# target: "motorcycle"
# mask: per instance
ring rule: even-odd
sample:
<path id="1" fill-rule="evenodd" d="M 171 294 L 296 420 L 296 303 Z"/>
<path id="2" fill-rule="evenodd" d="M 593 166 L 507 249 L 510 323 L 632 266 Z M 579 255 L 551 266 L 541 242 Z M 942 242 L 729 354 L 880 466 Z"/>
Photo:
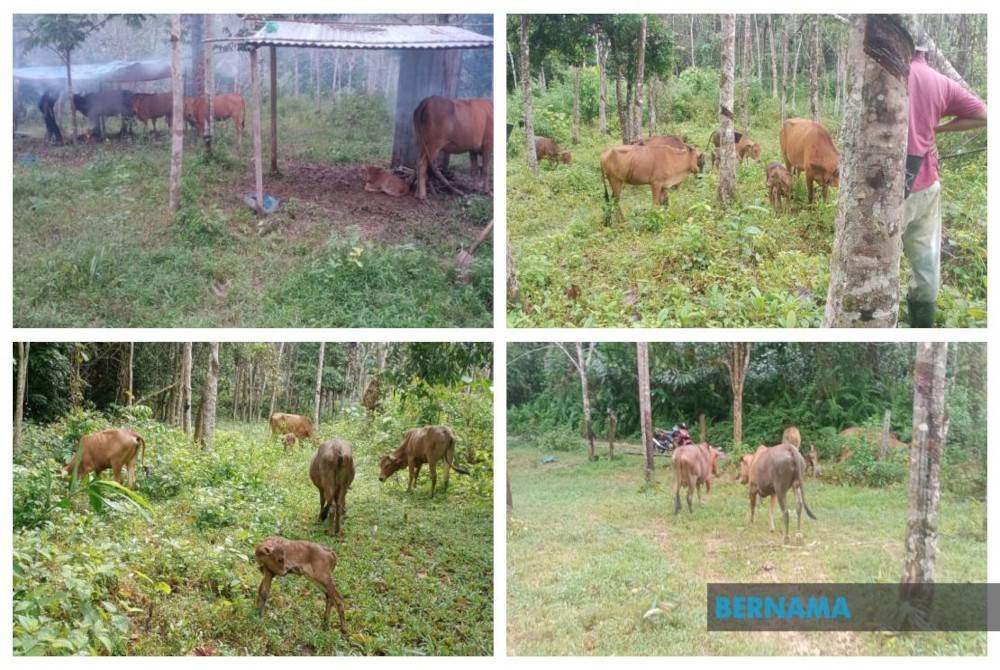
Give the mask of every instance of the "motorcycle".
<path id="1" fill-rule="evenodd" d="M 670 431 L 657 428 L 653 430 L 653 442 L 655 454 L 671 454 L 676 447 L 687 445 L 692 443 L 690 436 L 686 430 L 682 429 L 675 425 Z"/>

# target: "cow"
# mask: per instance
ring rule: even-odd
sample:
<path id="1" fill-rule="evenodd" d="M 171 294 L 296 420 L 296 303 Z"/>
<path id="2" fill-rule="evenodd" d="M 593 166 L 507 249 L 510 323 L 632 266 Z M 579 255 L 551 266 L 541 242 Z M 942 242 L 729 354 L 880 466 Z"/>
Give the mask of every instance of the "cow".
<path id="1" fill-rule="evenodd" d="M 666 135 L 664 136 L 651 136 L 640 140 L 634 144 L 642 146 L 649 146 L 653 147 L 660 146 L 667 146 L 678 150 L 685 151 L 689 149 L 693 149 L 683 136 L 677 135 Z M 700 152 L 696 151 L 698 158 L 698 172 L 704 171 L 704 155 Z"/>
<path id="2" fill-rule="evenodd" d="M 73 108 L 87 117 L 91 124 L 91 136 L 103 136 L 103 123 L 106 116 L 121 116 L 121 124 L 120 137 L 130 130 L 128 123 L 133 116 L 131 104 L 132 92 L 124 90 L 107 89 L 85 94 L 73 94 Z"/>
<path id="3" fill-rule="evenodd" d="M 140 456 L 144 465 L 145 440 L 131 429 L 113 428 L 85 435 L 80 439 L 76 454 L 63 469 L 64 474 L 81 478 L 92 472 L 99 474 L 108 468 L 112 469 L 114 478 L 118 483 L 122 483 L 121 471 L 124 467 L 128 472 L 128 487 L 136 489 L 136 459 Z"/>
<path id="4" fill-rule="evenodd" d="M 556 141 L 550 138 L 540 136 L 536 136 L 535 140 L 536 154 L 539 160 L 546 158 L 552 161 L 557 161 L 569 165 L 572 161 L 572 156 L 570 152 L 562 150 Z"/>
<path id="5" fill-rule="evenodd" d="M 333 514 L 330 520 L 329 534 L 343 536 L 342 520 L 346 510 L 346 495 L 355 475 L 355 471 L 351 444 L 342 440 L 332 440 L 321 443 L 310 464 L 310 478 L 319 491 L 320 497 L 320 521 L 326 520 L 332 508 Z"/>
<path id="6" fill-rule="evenodd" d="M 797 427 L 793 426 L 789 426 L 784 429 L 782 437 L 782 443 L 791 444 L 797 448 L 795 449 L 800 449 L 801 445 L 801 436 Z"/>
<path id="7" fill-rule="evenodd" d="M 408 430 L 400 446 L 392 453 L 384 455 L 379 462 L 380 472 L 379 481 L 383 482 L 398 470 L 407 467 L 409 472 L 407 491 L 412 491 L 422 466 L 425 462 L 430 466 L 431 489 L 431 497 L 435 494 L 437 474 L 437 461 L 444 460 L 444 475 L 443 488 L 447 489 L 449 478 L 449 469 L 452 468 L 462 474 L 470 474 L 467 470 L 460 467 L 454 462 L 455 448 L 455 436 L 448 426 L 434 425 Z"/>
<path id="8" fill-rule="evenodd" d="M 766 172 L 766 184 L 769 201 L 772 207 L 776 212 L 787 208 L 791 200 L 791 191 L 792 179 L 788 171 L 781 163 L 776 162 L 772 162 L 767 165 Z"/>
<path id="9" fill-rule="evenodd" d="M 814 445 L 810 445 L 810 450 L 804 455 L 806 466 L 806 471 L 814 476 L 819 476 L 819 466 L 818 455 L 815 449 Z"/>
<path id="10" fill-rule="evenodd" d="M 814 198 L 814 182 L 821 184 L 823 201 L 827 200 L 829 185 L 839 189 L 839 154 L 827 129 L 817 122 L 806 119 L 788 119 L 783 125 L 780 132 L 780 142 L 783 159 L 787 170 L 793 175 L 804 171 L 808 195 L 808 202 L 812 205 Z"/>
<path id="11" fill-rule="evenodd" d="M 46 140 L 56 144 L 61 144 L 63 140 L 61 131 L 56 121 L 55 106 L 58 96 L 49 91 L 45 91 L 39 100 L 38 104 L 38 108 L 42 115 L 46 126 Z"/>
<path id="12" fill-rule="evenodd" d="M 787 545 L 789 538 L 789 513 L 786 503 L 786 495 L 789 489 L 793 489 L 796 497 L 797 525 L 796 537 L 801 539 L 801 516 L 803 507 L 810 519 L 817 520 L 806 503 L 803 488 L 803 480 L 805 469 L 805 460 L 794 445 L 783 443 L 763 450 L 759 449 L 751 464 L 748 477 L 750 505 L 750 523 L 753 524 L 757 499 L 772 496 L 776 499 L 781 508 L 785 523 L 784 541 Z M 773 498 L 770 519 L 770 531 L 774 532 Z"/>
<path id="13" fill-rule="evenodd" d="M 400 197 L 408 193 L 410 189 L 410 185 L 402 179 L 391 173 L 379 167 L 373 166 L 364 166 L 365 178 L 364 191 L 369 192 L 383 193 L 395 197 Z"/>
<path id="14" fill-rule="evenodd" d="M 282 442 L 287 452 L 287 450 L 296 446 L 298 442 L 298 439 L 294 433 L 285 433 L 282 438 Z"/>
<path id="15" fill-rule="evenodd" d="M 232 119 L 237 141 L 237 148 L 241 148 L 242 134 L 244 127 L 244 117 L 245 103 L 241 93 L 225 93 L 213 96 L 212 104 L 214 120 Z M 189 123 L 192 123 L 199 134 L 203 135 L 207 132 L 208 110 L 207 98 L 199 96 L 185 99 L 185 117 Z"/>
<path id="16" fill-rule="evenodd" d="M 767 449 L 768 447 L 764 445 L 758 445 L 754 454 L 744 454 L 741 458 L 739 464 L 739 472 L 738 479 L 741 484 L 747 484 L 749 481 L 749 476 L 750 468 L 754 460 L 762 451 Z"/>
<path id="17" fill-rule="evenodd" d="M 452 186 L 441 172 L 437 164 L 438 155 L 442 152 L 449 154 L 469 152 L 473 175 L 479 174 L 483 181 L 484 190 L 488 190 L 488 176 L 493 150 L 493 102 L 488 99 L 456 99 L 437 96 L 432 96 L 422 100 L 413 113 L 414 131 L 418 156 L 417 171 L 417 197 L 421 200 L 426 200 L 428 173 L 430 169 L 452 191 L 461 196 L 462 192 Z M 482 160 L 481 167 L 476 162 L 480 155 Z"/>
<path id="18" fill-rule="evenodd" d="M 313 437 L 314 433 L 313 423 L 309 417 L 301 415 L 284 413 L 275 413 L 270 416 L 269 420 L 272 436 L 289 434 L 293 434 L 296 438 L 301 439 Z"/>
<path id="19" fill-rule="evenodd" d="M 624 184 L 639 185 L 651 185 L 653 204 L 660 205 L 666 198 L 665 189 L 680 183 L 690 174 L 697 174 L 702 170 L 703 160 L 701 153 L 689 146 L 682 150 L 667 146 L 621 145 L 604 150 L 600 158 L 605 196 L 605 201 L 609 203 L 608 186 L 610 182 L 612 195 L 618 207 L 618 220 L 624 220 L 619 201 Z"/>
<path id="20" fill-rule="evenodd" d="M 705 443 L 701 444 L 688 444 L 676 448 L 673 453 L 672 460 L 675 500 L 674 512 L 675 516 L 679 513 L 682 507 L 679 491 L 682 486 L 686 486 L 688 490 L 686 496 L 689 512 L 693 514 L 692 501 L 692 493 L 696 492 L 701 505 L 700 484 L 705 484 L 706 494 L 710 493 L 711 480 L 717 473 L 717 463 L 723 452 Z"/>
<path id="21" fill-rule="evenodd" d="M 334 551 L 316 543 L 298 540 L 291 540 L 278 536 L 270 536 L 255 547 L 255 560 L 263 576 L 258 591 L 256 602 L 259 617 L 263 614 L 264 607 L 269 596 L 272 581 L 275 576 L 283 576 L 288 574 L 302 575 L 324 589 L 326 596 L 326 607 L 323 622 L 324 628 L 328 628 L 331 608 L 335 606 L 337 610 L 341 632 L 347 634 L 343 599 L 335 585 L 332 573 L 336 566 L 338 558 Z"/>
<path id="22" fill-rule="evenodd" d="M 749 158 L 759 161 L 761 149 L 759 143 L 752 142 L 746 134 L 734 131 L 734 144 L 737 157 L 741 162 Z M 719 130 L 715 130 L 710 137 L 710 143 L 713 147 L 712 163 L 714 169 L 719 163 L 719 149 L 721 141 Z"/>
<path id="23" fill-rule="evenodd" d="M 156 133 L 156 120 L 164 116 L 168 129 L 171 127 L 173 112 L 173 93 L 162 93 L 144 94 L 136 93 L 131 96 L 131 107 L 136 118 L 143 123 L 144 129 L 148 134 L 148 122 L 152 121 L 153 132 Z"/>

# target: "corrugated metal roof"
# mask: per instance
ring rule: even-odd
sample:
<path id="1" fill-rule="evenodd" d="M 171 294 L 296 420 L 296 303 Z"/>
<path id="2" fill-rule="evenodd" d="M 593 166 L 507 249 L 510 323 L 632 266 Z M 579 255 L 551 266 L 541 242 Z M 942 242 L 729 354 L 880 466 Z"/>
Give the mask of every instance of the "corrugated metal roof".
<path id="1" fill-rule="evenodd" d="M 444 25 L 415 25 L 348 23 L 316 23 L 292 21 L 269 21 L 253 35 L 228 41 L 237 41 L 262 46 L 286 46 L 373 49 L 425 49 L 488 48 L 493 46 L 492 36 L 482 35 L 456 26 Z"/>
<path id="2" fill-rule="evenodd" d="M 72 64 L 71 68 L 74 84 L 95 84 L 101 82 L 132 82 L 164 79 L 171 77 L 171 68 L 168 60 L 148 60 L 146 61 L 113 61 L 101 64 Z M 65 65 L 15 68 L 13 72 L 14 79 L 49 84 L 59 84 L 65 82 L 66 74 Z"/>

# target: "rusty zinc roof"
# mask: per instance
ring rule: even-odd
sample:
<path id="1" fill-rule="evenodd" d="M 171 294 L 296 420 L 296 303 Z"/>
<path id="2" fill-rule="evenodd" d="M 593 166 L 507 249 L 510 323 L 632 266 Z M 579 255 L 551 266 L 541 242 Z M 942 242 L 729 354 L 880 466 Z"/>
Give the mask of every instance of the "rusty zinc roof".
<path id="1" fill-rule="evenodd" d="M 431 24 L 422 25 L 356 23 L 319 23 L 275 20 L 266 22 L 254 35 L 224 41 L 236 41 L 259 46 L 279 46 L 374 49 L 432 49 L 485 48 L 492 47 L 493 41 L 491 36 L 479 34 L 456 26 Z"/>

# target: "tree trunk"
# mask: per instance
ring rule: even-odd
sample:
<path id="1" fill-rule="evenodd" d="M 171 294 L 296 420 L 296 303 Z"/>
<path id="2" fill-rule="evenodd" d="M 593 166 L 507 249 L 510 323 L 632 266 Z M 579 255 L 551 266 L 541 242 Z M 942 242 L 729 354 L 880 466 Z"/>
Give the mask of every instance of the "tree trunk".
<path id="1" fill-rule="evenodd" d="M 627 143 L 630 136 L 626 101 L 623 95 L 622 84 L 624 76 L 624 69 L 622 65 L 618 65 L 616 72 L 615 90 L 616 98 L 616 105 L 622 139 L 623 143 Z"/>
<path id="2" fill-rule="evenodd" d="M 135 343 L 130 341 L 129 346 L 129 351 L 127 365 L 127 406 L 132 406 L 134 399 L 134 353 Z"/>
<path id="3" fill-rule="evenodd" d="M 76 144 L 79 133 L 77 121 L 76 110 L 74 102 L 74 96 L 73 83 L 71 69 L 71 51 L 66 51 L 63 55 L 66 71 L 66 92 L 71 120 L 72 133 L 71 144 Z"/>
<path id="4" fill-rule="evenodd" d="M 895 327 L 898 318 L 900 253 L 903 218 L 904 168 L 907 139 L 908 104 L 906 90 L 910 43 L 909 37 L 891 15 L 858 15 L 852 18 L 848 66 L 852 79 L 850 97 L 846 100 L 840 163 L 840 184 L 829 289 L 824 319 L 824 327 Z M 866 54 L 866 35 L 878 41 L 877 51 L 883 60 L 881 64 Z"/>
<path id="5" fill-rule="evenodd" d="M 316 377 L 314 400 L 314 427 L 318 430 L 320 423 L 321 395 L 325 352 L 325 342 L 321 342 L 320 345 Z"/>
<path id="6" fill-rule="evenodd" d="M 599 34 L 595 36 L 595 46 L 599 75 L 598 107 L 599 117 L 599 130 L 601 134 L 608 134 L 607 111 L 607 49 L 603 42 Z"/>
<path id="7" fill-rule="evenodd" d="M 797 100 L 798 80 L 800 56 L 802 44 L 804 40 L 802 34 L 803 27 L 800 24 L 798 34 L 792 67 L 792 96 L 791 103 L 793 110 L 797 110 Z"/>
<path id="8" fill-rule="evenodd" d="M 761 43 L 761 33 L 758 19 L 756 14 L 752 15 L 753 25 L 753 33 L 756 50 L 755 66 L 756 78 L 759 83 L 763 86 L 763 62 L 764 62 Z"/>
<path id="9" fill-rule="evenodd" d="M 192 363 L 193 343 L 187 341 L 183 346 L 181 377 L 182 386 L 180 395 L 181 397 L 181 427 L 186 435 L 192 435 Z"/>
<path id="10" fill-rule="evenodd" d="M 320 88 L 319 63 L 320 49 L 312 49 L 312 61 L 313 89 L 313 99 L 315 106 L 315 108 L 317 115 L 320 111 Z"/>
<path id="11" fill-rule="evenodd" d="M 707 443 L 707 439 L 706 420 L 704 413 L 699 413 L 699 443 Z"/>
<path id="12" fill-rule="evenodd" d="M 518 90 L 518 73 L 509 41 L 507 41 L 506 44 L 507 52 L 512 80 L 514 90 Z"/>
<path id="13" fill-rule="evenodd" d="M 726 353 L 725 364 L 728 370 L 732 396 L 733 436 L 734 444 L 741 444 L 743 440 L 743 392 L 745 379 L 750 360 L 751 344 L 746 342 L 739 342 L 726 344 Z"/>
<path id="14" fill-rule="evenodd" d="M 645 56 L 647 36 L 647 15 L 641 17 L 638 59 L 634 86 L 633 109 L 632 121 L 630 131 L 630 143 L 642 139 L 643 91 L 645 72 Z"/>
<path id="15" fill-rule="evenodd" d="M 820 40 L 820 16 L 816 14 L 813 18 L 812 34 L 813 38 L 813 53 L 810 64 L 810 111 L 812 120 L 819 121 L 819 67 L 822 56 L 822 48 Z"/>
<path id="16" fill-rule="evenodd" d="M 519 46 L 520 50 L 520 64 L 524 125 L 526 141 L 526 156 L 528 167 L 533 174 L 538 174 L 538 161 L 536 152 L 535 141 L 530 70 L 530 56 L 528 34 L 529 34 L 528 15 L 522 14 L 520 18 Z"/>
<path id="17" fill-rule="evenodd" d="M 614 460 L 614 443 L 616 436 L 618 419 L 616 412 L 610 408 L 608 410 L 608 432 L 609 454 L 609 460 Z"/>
<path id="18" fill-rule="evenodd" d="M 720 129 L 720 171 L 718 187 L 718 196 L 721 203 L 727 205 L 735 200 L 736 192 L 736 160 L 733 125 L 734 121 L 733 109 L 734 97 L 734 60 L 736 23 L 735 14 L 724 14 L 721 18 L 722 22 L 721 44 L 720 91 L 719 125 Z"/>
<path id="19" fill-rule="evenodd" d="M 940 463 L 947 436 L 948 426 L 945 394 L 947 342 L 918 343 L 914 371 L 914 391 L 912 437 L 910 453 L 908 509 L 903 578 L 903 583 L 933 583 L 935 579 L 935 563 L 937 548 L 938 512 L 940 493 Z"/>
<path id="20" fill-rule="evenodd" d="M 519 288 L 519 283 L 516 269 L 513 258 L 511 254 L 511 248 L 508 237 L 508 242 L 506 246 L 506 290 L 508 310 L 515 306 L 521 306 L 521 296 Z"/>
<path id="21" fill-rule="evenodd" d="M 573 66 L 574 84 L 574 93 L 572 118 L 571 139 L 572 144 L 577 144 L 579 140 L 580 110 L 581 66 Z"/>
<path id="22" fill-rule="evenodd" d="M 18 342 L 18 351 L 17 392 L 16 400 L 14 422 L 13 451 L 15 451 L 19 448 L 21 441 L 22 428 L 28 369 L 30 344 L 29 342 Z"/>
<path id="23" fill-rule="evenodd" d="M 696 14 L 691 14 L 690 17 L 689 31 L 690 43 L 690 64 L 692 68 L 697 67 L 696 60 L 696 54 L 694 30 Z"/>
<path id="24" fill-rule="evenodd" d="M 780 118 L 782 125 L 786 119 L 787 86 L 789 63 L 789 52 L 790 26 L 794 18 L 790 15 L 785 15 L 782 19 L 781 60 L 780 104 Z"/>
<path id="25" fill-rule="evenodd" d="M 214 131 L 215 78 L 214 73 L 213 56 L 214 46 L 210 41 L 204 48 L 204 93 L 207 111 L 207 117 L 203 140 L 206 152 L 211 153 L 213 147 Z M 213 24 L 214 14 L 204 14 L 203 36 L 207 40 L 213 38 Z"/>
<path id="26" fill-rule="evenodd" d="M 265 215 L 263 205 L 263 182 L 261 120 L 261 85 L 260 80 L 261 76 L 258 49 L 250 48 L 250 71 L 252 95 L 252 104 L 251 115 L 253 138 L 255 195 L 255 208 L 258 221 L 262 220 Z"/>
<path id="27" fill-rule="evenodd" d="M 195 436 L 195 441 L 199 442 L 207 448 L 212 448 L 214 441 L 218 392 L 219 358 L 219 342 L 212 342 L 211 346 L 207 371 L 205 377 L 199 414 L 198 429 Z"/>
<path id="28" fill-rule="evenodd" d="M 278 393 L 280 386 L 280 382 L 282 375 L 282 367 L 281 367 L 285 343 L 281 342 L 279 345 L 279 349 L 276 367 L 275 378 L 273 382 L 269 413 L 268 412 L 268 418 L 275 413 Z"/>
<path id="29" fill-rule="evenodd" d="M 751 43 L 750 14 L 743 15 L 743 47 L 741 73 L 741 97 L 740 104 L 742 115 L 742 132 L 748 132 L 750 127 L 749 99 L 751 68 Z"/>
<path id="30" fill-rule="evenodd" d="M 889 449 L 889 443 L 891 424 L 891 411 L 887 408 L 884 414 L 882 430 L 878 455 L 878 461 L 884 461 L 888 457 Z"/>
<path id="31" fill-rule="evenodd" d="M 202 32 L 204 23 L 204 17 L 194 14 L 183 15 L 182 29 L 189 32 L 188 36 L 191 67 L 188 71 L 189 77 L 185 82 L 185 96 L 197 96 L 202 95 L 205 88 L 205 76 L 204 45 Z"/>
<path id="32" fill-rule="evenodd" d="M 509 471 L 506 480 L 506 497 L 507 511 L 509 515 L 513 510 L 513 501 L 511 489 L 510 484 Z"/>
<path id="33" fill-rule="evenodd" d="M 652 440 L 653 432 L 649 370 L 648 342 L 637 342 L 637 365 L 638 371 L 640 420 L 642 437 L 644 448 L 644 472 L 646 482 L 651 482 L 653 477 L 654 469 L 653 444 Z"/>
<path id="34" fill-rule="evenodd" d="M 767 29 L 770 55 L 771 73 L 771 94 L 773 99 L 778 99 L 778 66 L 773 19 L 773 15 L 767 15 Z"/>
<path id="35" fill-rule="evenodd" d="M 184 89 L 183 84 L 183 65 L 181 55 L 181 14 L 172 15 L 170 40 L 171 44 L 171 77 L 173 101 L 171 133 L 172 138 L 171 147 L 171 160 L 169 190 L 169 210 L 172 214 L 177 211 L 180 196 L 183 148 L 183 137 L 185 121 L 183 111 Z"/>
<path id="36" fill-rule="evenodd" d="M 576 366 L 580 377 L 584 418 L 584 433 L 588 443 L 588 457 L 591 461 L 596 460 L 596 456 L 594 438 L 592 427 L 592 420 L 589 391 L 587 373 L 588 362 L 584 359 L 582 343 L 576 341 Z M 592 352 L 594 346 L 592 342 L 590 349 Z"/>

